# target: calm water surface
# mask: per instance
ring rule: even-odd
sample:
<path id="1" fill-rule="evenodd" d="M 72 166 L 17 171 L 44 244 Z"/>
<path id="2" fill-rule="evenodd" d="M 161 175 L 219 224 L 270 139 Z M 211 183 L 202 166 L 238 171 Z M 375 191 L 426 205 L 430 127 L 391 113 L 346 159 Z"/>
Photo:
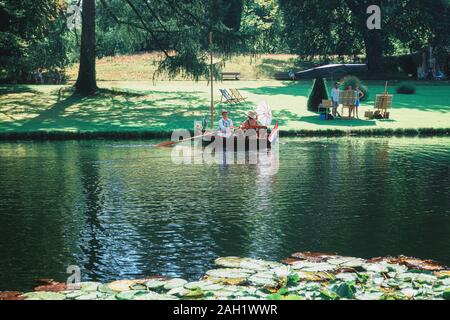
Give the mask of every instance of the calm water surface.
<path id="1" fill-rule="evenodd" d="M 401 254 L 434 259 L 450 265 L 450 138 L 413 139 L 409 138 L 342 138 L 338 139 L 285 139 L 280 147 L 279 172 L 271 176 L 259 165 L 174 165 L 171 160 L 171 151 L 152 148 L 153 141 L 93 141 L 0 143 L 0 290 L 26 290 L 33 286 L 36 278 L 66 279 L 65 271 L 68 265 L 80 265 L 83 279 L 103 281 L 158 275 L 177 276 L 196 280 L 209 268 L 216 257 L 231 255 L 279 260 L 296 251 L 323 251 L 363 257 Z"/>

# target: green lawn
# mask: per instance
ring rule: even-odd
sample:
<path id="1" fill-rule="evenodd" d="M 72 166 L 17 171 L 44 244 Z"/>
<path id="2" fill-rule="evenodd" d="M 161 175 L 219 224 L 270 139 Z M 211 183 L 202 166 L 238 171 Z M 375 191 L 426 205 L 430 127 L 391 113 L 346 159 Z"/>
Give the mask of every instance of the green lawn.
<path id="1" fill-rule="evenodd" d="M 7 85 L 0 85 L 0 133 L 48 131 L 95 132 L 150 131 L 164 131 L 169 132 L 175 129 L 192 129 L 194 121 L 209 115 L 209 88 L 206 82 L 173 81 L 171 82 L 129 81 L 127 82 L 100 82 L 100 87 L 116 90 L 127 91 L 131 94 L 124 94 L 107 91 L 90 98 L 80 98 L 72 96 L 69 86 L 64 88 L 59 95 L 60 86 Z M 259 81 L 241 81 L 217 83 L 216 88 L 238 87 L 249 99 L 248 103 L 235 106 L 216 105 L 218 118 L 220 109 L 226 107 L 230 112 L 232 118 L 236 123 L 244 120 L 246 110 L 253 109 L 260 101 L 267 101 L 274 111 L 275 117 L 279 120 L 283 131 L 340 129 L 338 130 L 391 129 L 450 128 L 450 84 L 425 85 L 419 84 L 415 95 L 397 95 L 393 86 L 389 91 L 394 94 L 394 108 L 391 114 L 391 120 L 381 121 L 363 120 L 364 111 L 373 108 L 373 96 L 384 91 L 383 82 L 367 82 L 370 92 L 370 100 L 363 104 L 360 111 L 361 120 L 352 120 L 320 121 L 317 115 L 306 110 L 307 97 L 312 85 L 312 81 L 296 82 Z M 216 100 L 221 99 L 216 91 Z"/>

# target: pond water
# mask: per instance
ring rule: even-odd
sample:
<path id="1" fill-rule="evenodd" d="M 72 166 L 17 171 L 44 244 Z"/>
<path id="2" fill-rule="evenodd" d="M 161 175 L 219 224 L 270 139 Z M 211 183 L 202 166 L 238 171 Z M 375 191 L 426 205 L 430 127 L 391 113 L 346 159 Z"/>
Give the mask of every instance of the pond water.
<path id="1" fill-rule="evenodd" d="M 80 265 L 83 280 L 107 281 L 156 275 L 177 276 L 192 280 L 198 279 L 210 267 L 216 257 L 230 255 L 279 260 L 297 251 L 321 251 L 361 257 L 369 257 L 401 254 L 433 259 L 450 265 L 450 138 L 355 138 L 303 139 L 283 139 L 279 149 L 278 172 L 270 174 L 257 165 L 176 165 L 172 163 L 170 150 L 153 148 L 154 141 L 106 141 L 28 142 L 0 143 L 0 290 L 28 290 L 37 278 L 49 278 L 64 281 L 68 265 Z"/>

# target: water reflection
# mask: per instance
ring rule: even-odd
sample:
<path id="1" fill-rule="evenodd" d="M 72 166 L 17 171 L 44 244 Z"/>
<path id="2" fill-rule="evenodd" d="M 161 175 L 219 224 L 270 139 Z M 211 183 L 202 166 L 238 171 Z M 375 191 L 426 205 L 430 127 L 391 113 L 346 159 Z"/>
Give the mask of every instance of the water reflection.
<path id="1" fill-rule="evenodd" d="M 159 274 L 197 279 L 218 256 L 237 255 L 280 260 L 295 251 L 305 250 L 335 252 L 362 257 L 403 254 L 436 259 L 450 264 L 448 236 L 450 232 L 450 154 L 448 138 L 422 139 L 350 139 L 284 139 L 278 154 L 269 151 L 267 163 L 234 165 L 227 159 L 221 164 L 173 164 L 171 151 L 151 148 L 152 143 L 127 141 L 116 142 L 98 141 L 35 143 L 0 143 L 0 289 L 26 289 L 32 285 L 35 278 L 64 279 L 66 266 L 74 264 L 81 266 L 83 279 L 106 281 L 119 278 L 133 278 Z"/>

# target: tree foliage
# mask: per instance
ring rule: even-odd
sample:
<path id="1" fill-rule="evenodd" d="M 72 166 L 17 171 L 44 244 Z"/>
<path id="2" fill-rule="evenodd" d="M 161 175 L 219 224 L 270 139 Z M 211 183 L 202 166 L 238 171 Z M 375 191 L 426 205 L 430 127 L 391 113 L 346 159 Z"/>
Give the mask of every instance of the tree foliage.
<path id="1" fill-rule="evenodd" d="M 20 82 L 29 80 L 37 69 L 42 68 L 50 70 L 61 69 L 67 64 L 67 43 L 64 36 L 65 30 L 65 20 L 62 14 L 66 11 L 67 3 L 63 0 L 0 0 L 0 79 L 3 81 Z"/>
<path id="2" fill-rule="evenodd" d="M 375 72 L 381 69 L 383 55 L 420 49 L 427 45 L 440 46 L 449 44 L 450 0 L 431 0 L 427 1 L 415 0 L 310 0 L 306 1 L 286 0 L 279 0 L 283 12 L 286 26 L 286 35 L 290 46 L 293 51 L 302 55 L 321 55 L 325 56 L 336 55 L 366 54 L 370 69 Z M 382 30 L 368 30 L 367 25 L 367 8 L 371 5 L 379 5 L 382 11 Z"/>

